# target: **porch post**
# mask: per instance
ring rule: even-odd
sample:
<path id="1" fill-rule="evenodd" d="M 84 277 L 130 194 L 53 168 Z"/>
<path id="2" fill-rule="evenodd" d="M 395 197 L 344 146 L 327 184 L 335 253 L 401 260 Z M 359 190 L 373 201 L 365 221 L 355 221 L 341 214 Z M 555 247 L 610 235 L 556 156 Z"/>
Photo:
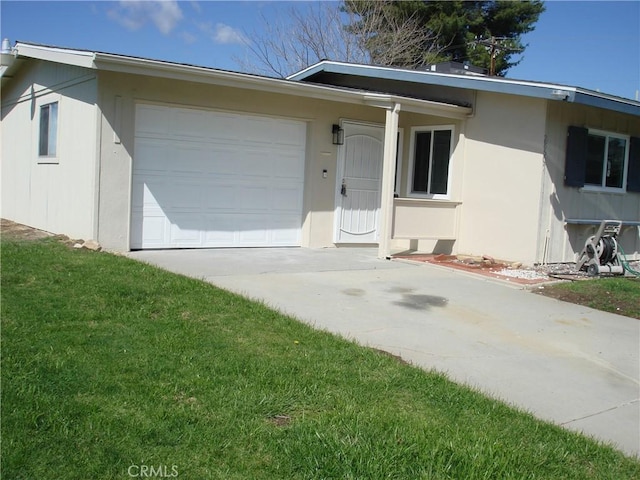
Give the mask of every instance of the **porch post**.
<path id="1" fill-rule="evenodd" d="M 401 107 L 400 103 L 394 103 L 392 107 L 386 109 L 386 115 L 384 141 L 383 166 L 382 173 L 381 198 L 379 233 L 379 241 L 378 258 L 389 259 L 392 252 L 390 246 L 392 233 L 393 219 L 393 210 L 396 163 L 398 120 Z"/>

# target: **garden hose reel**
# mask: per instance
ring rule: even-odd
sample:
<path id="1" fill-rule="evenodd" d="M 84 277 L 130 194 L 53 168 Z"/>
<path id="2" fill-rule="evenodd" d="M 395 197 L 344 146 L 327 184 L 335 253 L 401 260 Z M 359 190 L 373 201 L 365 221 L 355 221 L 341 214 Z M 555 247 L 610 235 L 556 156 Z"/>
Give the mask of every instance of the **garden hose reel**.
<path id="1" fill-rule="evenodd" d="M 609 274 L 624 275 L 624 268 L 620 256 L 620 251 L 617 239 L 622 227 L 622 222 L 614 220 L 603 220 L 600 225 L 595 235 L 588 238 L 583 249 L 578 258 L 576 266 L 577 271 L 585 270 L 589 276 L 593 276 L 604 274 Z"/>

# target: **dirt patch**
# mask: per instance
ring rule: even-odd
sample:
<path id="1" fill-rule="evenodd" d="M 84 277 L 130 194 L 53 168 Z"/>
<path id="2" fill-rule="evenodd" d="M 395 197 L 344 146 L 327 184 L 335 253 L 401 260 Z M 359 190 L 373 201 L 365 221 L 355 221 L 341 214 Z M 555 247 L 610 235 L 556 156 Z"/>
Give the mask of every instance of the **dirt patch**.
<path id="1" fill-rule="evenodd" d="M 54 235 L 50 233 L 20 224 L 4 219 L 0 219 L 0 232 L 2 237 L 13 240 L 36 240 L 46 238 L 54 237 Z"/>
<path id="2" fill-rule="evenodd" d="M 472 256 L 454 255 L 412 254 L 414 255 L 407 255 L 393 256 L 396 258 L 445 266 L 464 271 L 475 273 L 484 276 L 510 282 L 521 285 L 535 285 L 548 282 L 552 279 L 545 273 L 534 269 L 524 268 L 521 263 L 498 260 L 488 256 L 476 257 Z"/>
<path id="3" fill-rule="evenodd" d="M 401 356 L 393 354 L 384 350 L 376 348 L 372 348 L 372 350 L 376 351 L 378 353 L 388 357 L 392 358 L 402 364 L 409 365 L 409 362 L 408 362 L 401 357 Z"/>
<path id="4" fill-rule="evenodd" d="M 3 238 L 21 241 L 31 241 L 50 238 L 66 245 L 71 248 L 83 248 L 98 251 L 102 248 L 97 242 L 90 240 L 87 241 L 83 240 L 72 239 L 64 235 L 57 235 L 5 219 L 0 219 L 0 233 Z"/>
<path id="5" fill-rule="evenodd" d="M 268 419 L 270 423 L 277 427 L 284 427 L 290 425 L 292 421 L 292 418 L 288 415 L 280 414 L 282 415 L 276 415 Z"/>

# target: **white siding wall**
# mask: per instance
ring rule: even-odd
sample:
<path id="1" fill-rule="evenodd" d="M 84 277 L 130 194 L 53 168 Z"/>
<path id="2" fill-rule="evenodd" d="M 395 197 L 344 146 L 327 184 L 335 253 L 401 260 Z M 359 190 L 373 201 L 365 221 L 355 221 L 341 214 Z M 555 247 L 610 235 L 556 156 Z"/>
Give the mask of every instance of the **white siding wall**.
<path id="1" fill-rule="evenodd" d="M 95 75 L 91 70 L 39 61 L 30 61 L 2 91 L 2 155 L 1 162 L 2 184 L 2 196 L 1 213 L 2 217 L 47 231 L 87 239 L 95 237 L 95 217 L 96 149 L 97 117 L 95 104 L 97 91 Z M 38 155 L 40 109 L 42 105 L 58 101 L 57 163 L 45 163 Z"/>

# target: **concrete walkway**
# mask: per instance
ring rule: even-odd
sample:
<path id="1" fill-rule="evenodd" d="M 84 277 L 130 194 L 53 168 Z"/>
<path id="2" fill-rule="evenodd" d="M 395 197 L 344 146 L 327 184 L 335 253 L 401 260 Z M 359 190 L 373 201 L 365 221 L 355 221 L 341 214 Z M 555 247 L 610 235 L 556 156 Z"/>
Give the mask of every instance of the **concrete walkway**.
<path id="1" fill-rule="evenodd" d="M 318 328 L 334 332 L 368 346 L 386 350 L 424 368 L 446 372 L 453 380 L 473 386 L 492 396 L 531 412 L 538 417 L 611 443 L 628 454 L 640 456 L 640 321 L 546 298 L 512 286 L 431 265 L 375 259 L 375 249 L 234 249 L 131 252 L 130 257 L 157 265 L 171 271 L 202 279 L 221 287 L 265 302 Z"/>

